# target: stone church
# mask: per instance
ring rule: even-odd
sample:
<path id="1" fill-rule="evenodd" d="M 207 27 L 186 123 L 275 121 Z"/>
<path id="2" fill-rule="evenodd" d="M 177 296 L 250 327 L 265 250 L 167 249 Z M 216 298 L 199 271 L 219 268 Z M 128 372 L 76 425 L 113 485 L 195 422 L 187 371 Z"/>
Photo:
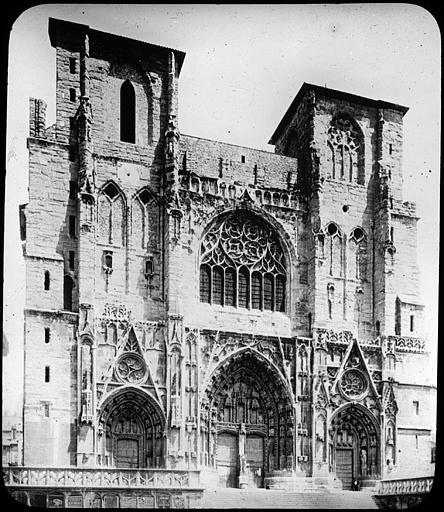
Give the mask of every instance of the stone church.
<path id="1" fill-rule="evenodd" d="M 29 129 L 29 203 L 19 209 L 26 270 L 24 421 L 24 465 L 51 468 L 163 469 L 200 472 L 201 486 L 291 488 L 310 481 L 350 489 L 355 478 L 370 487 L 382 479 L 433 474 L 431 433 L 434 427 L 434 388 L 427 384 L 429 354 L 425 343 L 416 254 L 417 216 L 414 203 L 402 201 L 402 126 L 407 107 L 304 83 L 271 137 L 274 153 L 188 136 L 180 132 L 178 86 L 184 52 L 105 33 L 80 24 L 50 19 L 49 36 L 56 53 L 56 121 L 46 128 L 44 101 L 31 98 Z"/>

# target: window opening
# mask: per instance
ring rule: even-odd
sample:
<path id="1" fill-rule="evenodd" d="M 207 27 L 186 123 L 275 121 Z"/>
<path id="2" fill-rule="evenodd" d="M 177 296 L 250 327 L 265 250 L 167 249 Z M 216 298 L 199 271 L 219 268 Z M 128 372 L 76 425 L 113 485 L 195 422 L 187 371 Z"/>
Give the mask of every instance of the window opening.
<path id="1" fill-rule="evenodd" d="M 410 332 L 414 332 L 414 315 L 410 315 Z"/>
<path id="2" fill-rule="evenodd" d="M 122 85 L 120 92 L 120 137 L 123 142 L 135 143 L 135 92 L 131 83 L 127 80 Z"/>
<path id="3" fill-rule="evenodd" d="M 64 280 L 64 310 L 68 311 L 72 311 L 73 307 L 73 293 L 74 283 L 72 279 L 69 275 L 65 275 Z"/>
<path id="4" fill-rule="evenodd" d="M 270 228 L 251 215 L 243 212 L 220 219 L 207 233 L 202 243 L 201 251 L 202 255 L 200 274 L 200 300 L 204 302 L 246 308 L 285 311 L 286 268 L 284 256 L 276 235 Z M 212 291 L 211 297 L 208 290 Z"/>
<path id="5" fill-rule="evenodd" d="M 76 59 L 71 57 L 69 59 L 69 65 L 70 73 L 72 74 L 76 73 Z"/>
<path id="6" fill-rule="evenodd" d="M 44 330 L 45 338 L 45 343 L 49 343 L 50 339 L 50 328 L 46 327 Z"/>
<path id="7" fill-rule="evenodd" d="M 50 273 L 49 271 L 45 271 L 44 276 L 44 288 L 45 290 L 49 290 L 50 288 Z"/>
<path id="8" fill-rule="evenodd" d="M 75 102 L 76 100 L 76 90 L 74 88 L 70 88 L 69 91 L 69 97 L 71 102 Z"/>
<path id="9" fill-rule="evenodd" d="M 77 198 L 77 182 L 75 181 L 70 181 L 69 184 L 69 199 L 72 200 L 76 200 Z"/>
<path id="10" fill-rule="evenodd" d="M 45 366 L 45 381 L 46 383 L 50 382 L 50 368 L 49 366 Z"/>
<path id="11" fill-rule="evenodd" d="M 76 235 L 76 217 L 74 216 L 69 216 L 69 233 L 70 237 L 74 238 Z"/>

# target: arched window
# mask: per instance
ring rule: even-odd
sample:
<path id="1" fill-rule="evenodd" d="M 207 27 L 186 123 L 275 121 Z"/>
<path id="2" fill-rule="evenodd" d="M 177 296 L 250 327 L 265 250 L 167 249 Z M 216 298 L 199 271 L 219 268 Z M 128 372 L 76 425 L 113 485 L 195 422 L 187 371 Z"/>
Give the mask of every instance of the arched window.
<path id="1" fill-rule="evenodd" d="M 365 280 L 367 276 L 367 238 L 363 229 L 357 226 L 350 234 L 348 254 L 349 252 L 348 265 L 349 277 L 355 279 Z"/>
<path id="2" fill-rule="evenodd" d="M 132 213 L 132 227 L 133 245 L 143 249 L 147 248 L 149 241 L 149 223 L 148 206 L 152 200 L 152 195 L 148 189 L 144 188 L 137 195 L 133 200 Z"/>
<path id="3" fill-rule="evenodd" d="M 236 212 L 236 214 L 223 217 L 216 222 L 206 234 L 202 242 L 201 251 L 200 290 L 200 300 L 208 303 L 245 308 L 285 311 L 286 281 L 286 267 L 285 258 L 280 244 L 274 232 L 265 223 L 261 223 L 259 219 L 250 213 L 244 212 Z M 211 296 L 207 290 L 212 290 Z M 210 287 L 210 278 L 212 282 Z"/>
<path id="4" fill-rule="evenodd" d="M 98 202 L 98 233 L 100 242 L 120 246 L 125 245 L 125 205 L 122 193 L 114 183 L 110 182 L 102 189 L 99 195 Z"/>
<path id="5" fill-rule="evenodd" d="M 330 275 L 335 276 L 342 276 L 343 268 L 342 241 L 342 234 L 338 227 L 334 222 L 330 222 L 325 230 L 327 236 L 326 239 L 326 247 L 327 267 Z"/>
<path id="6" fill-rule="evenodd" d="M 345 116 L 338 116 L 334 117 L 328 129 L 328 142 L 331 153 L 331 176 L 333 179 L 364 184 L 364 154 L 363 139 L 361 131 L 355 122 Z"/>
<path id="7" fill-rule="evenodd" d="M 64 310 L 68 311 L 72 311 L 73 309 L 73 293 L 74 283 L 72 279 L 69 275 L 65 275 L 64 280 Z"/>
<path id="8" fill-rule="evenodd" d="M 135 143 L 135 93 L 134 88 L 130 82 L 127 80 L 121 85 L 120 96 L 120 139 L 124 142 Z"/>

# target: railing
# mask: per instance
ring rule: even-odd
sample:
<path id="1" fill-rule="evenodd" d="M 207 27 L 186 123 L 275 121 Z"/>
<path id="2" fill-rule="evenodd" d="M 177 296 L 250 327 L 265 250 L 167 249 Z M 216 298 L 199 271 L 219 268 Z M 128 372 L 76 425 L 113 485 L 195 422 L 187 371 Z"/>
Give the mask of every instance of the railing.
<path id="1" fill-rule="evenodd" d="M 393 480 L 381 480 L 378 493 L 380 495 L 397 495 L 420 494 L 424 494 L 430 492 L 433 482 L 433 477 L 421 477 L 419 478 L 413 478 Z"/>
<path id="2" fill-rule="evenodd" d="M 181 188 L 197 193 L 200 195 L 208 194 L 228 199 L 240 199 L 247 189 L 250 200 L 261 205 L 268 205 L 286 208 L 298 209 L 301 207 L 299 202 L 300 200 L 298 196 L 290 191 L 281 189 L 270 190 L 263 188 L 237 184 L 221 179 L 205 177 L 190 176 L 185 176 L 180 179 Z"/>
<path id="3" fill-rule="evenodd" d="M 395 344 L 395 349 L 400 352 L 406 352 L 423 353 L 425 350 L 425 340 L 421 338 L 408 337 L 404 336 L 388 336 L 388 341 Z"/>
<path id="4" fill-rule="evenodd" d="M 27 467 L 3 468 L 3 474 L 5 485 L 31 487 L 72 487 L 81 488 L 85 487 L 108 488 L 191 488 L 199 487 L 199 479 L 200 471 L 196 470 L 141 469 L 84 468 L 49 468 Z"/>

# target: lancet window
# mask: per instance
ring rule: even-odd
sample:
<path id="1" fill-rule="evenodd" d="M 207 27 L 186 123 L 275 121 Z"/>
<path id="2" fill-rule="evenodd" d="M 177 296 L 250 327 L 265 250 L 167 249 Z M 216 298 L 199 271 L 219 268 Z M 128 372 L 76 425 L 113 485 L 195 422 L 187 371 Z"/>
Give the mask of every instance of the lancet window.
<path id="1" fill-rule="evenodd" d="M 348 265 L 350 277 L 356 279 L 365 280 L 367 276 L 367 238 L 363 229 L 357 226 L 351 233 L 349 239 L 349 254 Z"/>
<path id="2" fill-rule="evenodd" d="M 148 189 L 145 188 L 138 193 L 133 202 L 132 213 L 132 223 L 133 245 L 138 248 L 144 249 L 148 246 L 149 238 L 149 215 L 148 206 L 152 199 L 152 196 Z"/>
<path id="3" fill-rule="evenodd" d="M 276 235 L 265 223 L 261 223 L 257 218 L 246 213 L 238 213 L 222 219 L 215 223 L 205 236 L 201 248 L 200 285 L 200 300 L 207 303 L 244 308 L 275 311 L 285 311 L 287 273 L 284 254 Z"/>
<path id="4" fill-rule="evenodd" d="M 361 134 L 359 130 L 351 120 L 344 116 L 337 116 L 332 121 L 328 130 L 328 141 L 331 152 L 331 178 L 338 180 L 344 180 L 350 182 L 356 182 L 360 184 L 364 184 L 363 156 L 363 142 Z"/>
<path id="5" fill-rule="evenodd" d="M 114 183 L 110 182 L 104 187 L 99 196 L 98 203 L 98 218 L 99 238 L 100 242 L 118 246 L 125 245 L 125 208 L 123 195 Z"/>

